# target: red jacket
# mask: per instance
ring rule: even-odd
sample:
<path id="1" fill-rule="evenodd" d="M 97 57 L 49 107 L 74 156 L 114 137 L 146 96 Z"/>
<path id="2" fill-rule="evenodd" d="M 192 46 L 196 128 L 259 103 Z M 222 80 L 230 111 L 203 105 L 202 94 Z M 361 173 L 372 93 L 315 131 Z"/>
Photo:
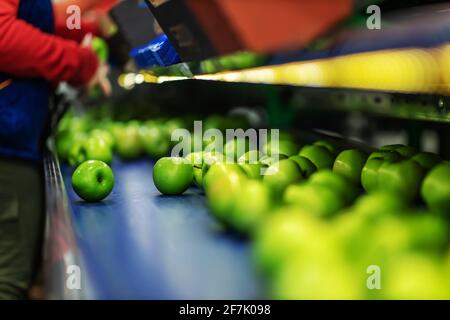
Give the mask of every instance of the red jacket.
<path id="1" fill-rule="evenodd" d="M 0 73 L 8 74 L 19 77 L 38 78 L 42 78 L 54 84 L 64 81 L 76 86 L 84 85 L 90 81 L 98 66 L 98 59 L 91 49 L 80 47 L 76 41 L 71 40 L 67 40 L 57 36 L 44 33 L 23 21 L 16 18 L 20 0 L 0 0 Z"/>

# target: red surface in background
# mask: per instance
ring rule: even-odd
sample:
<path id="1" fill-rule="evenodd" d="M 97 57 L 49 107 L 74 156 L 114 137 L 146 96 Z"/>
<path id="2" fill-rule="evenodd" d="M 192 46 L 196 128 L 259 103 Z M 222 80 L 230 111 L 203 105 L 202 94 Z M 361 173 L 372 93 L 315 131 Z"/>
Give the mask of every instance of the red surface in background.
<path id="1" fill-rule="evenodd" d="M 234 47 L 230 42 L 235 41 L 239 42 L 238 46 L 243 49 L 264 53 L 287 49 L 298 49 L 326 31 L 331 26 L 351 13 L 353 6 L 353 0 L 236 0 L 210 0 L 207 6 L 204 1 L 194 0 L 188 0 L 188 4 L 212 42 L 221 54 Z"/>

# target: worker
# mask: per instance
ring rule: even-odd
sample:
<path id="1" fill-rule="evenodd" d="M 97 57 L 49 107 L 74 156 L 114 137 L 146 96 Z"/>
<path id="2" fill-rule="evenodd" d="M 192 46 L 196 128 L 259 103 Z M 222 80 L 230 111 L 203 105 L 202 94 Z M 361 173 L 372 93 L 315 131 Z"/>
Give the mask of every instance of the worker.
<path id="1" fill-rule="evenodd" d="M 44 133 L 49 114 L 49 103 L 52 92 L 61 81 L 86 91 L 94 87 L 100 87 L 106 95 L 112 90 L 107 77 L 107 66 L 98 59 L 86 40 L 82 45 L 73 40 L 64 39 L 55 33 L 55 21 L 61 21 L 61 16 L 65 11 L 58 7 L 59 18 L 55 18 L 51 0 L 0 0 L 0 7 L 0 299 L 27 299 L 27 293 L 40 262 L 44 223 L 43 176 L 42 154 L 45 138 Z M 77 4 L 77 0 L 66 1 L 66 5 Z M 64 30 L 65 37 L 70 37 L 71 33 Z M 74 30 L 75 38 L 79 36 L 79 30 Z M 91 5 L 102 2 L 90 0 Z M 60 0 L 59 6 L 63 5 Z"/>

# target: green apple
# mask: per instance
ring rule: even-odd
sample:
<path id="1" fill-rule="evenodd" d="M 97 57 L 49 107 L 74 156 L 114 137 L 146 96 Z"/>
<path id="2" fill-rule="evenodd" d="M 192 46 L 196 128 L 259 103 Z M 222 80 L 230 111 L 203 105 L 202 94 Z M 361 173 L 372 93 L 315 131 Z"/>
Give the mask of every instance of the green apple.
<path id="1" fill-rule="evenodd" d="M 253 231 L 270 212 L 275 203 L 271 189 L 266 185 L 260 181 L 256 180 L 246 180 L 243 184 L 241 191 L 237 193 L 233 210 L 229 220 L 231 225 L 239 232 L 247 234 L 251 234 Z"/>
<path id="2" fill-rule="evenodd" d="M 99 160 L 109 164 L 112 162 L 112 150 L 110 145 L 106 141 L 101 138 L 94 137 L 90 137 L 84 141 L 78 141 L 74 144 L 70 150 L 69 155 L 69 164 L 75 167 L 88 160 Z"/>
<path id="3" fill-rule="evenodd" d="M 410 243 L 410 249 L 430 253 L 434 252 L 439 254 L 447 248 L 450 238 L 450 231 L 448 227 L 448 223 L 442 216 L 434 215 L 430 212 L 421 210 L 412 210 L 414 211 L 404 213 L 404 221 L 410 231 L 411 236 Z"/>
<path id="4" fill-rule="evenodd" d="M 231 159 L 236 162 L 243 155 L 249 151 L 251 147 L 248 139 L 244 138 L 235 138 L 231 140 L 230 140 L 225 144 L 224 149 L 224 155 L 229 159 Z"/>
<path id="5" fill-rule="evenodd" d="M 391 150 L 377 150 L 369 155 L 368 160 L 375 158 L 380 158 L 384 160 L 385 161 L 394 162 L 402 160 L 404 158 L 400 154 L 395 151 Z"/>
<path id="6" fill-rule="evenodd" d="M 395 144 L 391 145 L 387 145 L 380 147 L 380 150 L 383 150 L 394 151 L 398 153 L 402 156 L 406 158 L 410 158 L 411 157 L 417 153 L 416 149 L 412 147 L 403 145 L 401 144 Z"/>
<path id="7" fill-rule="evenodd" d="M 114 137 L 109 131 L 101 129 L 95 129 L 90 132 L 90 136 L 96 138 L 105 140 L 110 147 L 113 148 L 114 148 L 115 144 Z"/>
<path id="8" fill-rule="evenodd" d="M 377 157 L 373 158 L 369 158 L 365 164 L 362 170 L 361 175 L 361 183 L 366 192 L 371 192 L 378 189 L 378 171 L 385 161 L 381 158 L 375 158 Z"/>
<path id="9" fill-rule="evenodd" d="M 323 185 L 306 183 L 298 185 L 290 185 L 286 190 L 283 197 L 284 202 L 312 213 L 318 216 L 329 216 L 337 212 L 345 206 L 345 202 L 343 198 L 331 189 Z"/>
<path id="10" fill-rule="evenodd" d="M 58 121 L 57 128 L 57 133 L 61 131 L 66 131 L 66 130 L 70 131 L 70 123 L 73 117 L 71 110 L 69 110 L 64 114 L 59 122 Z"/>
<path id="11" fill-rule="evenodd" d="M 433 153 L 429 152 L 420 152 L 416 154 L 410 158 L 415 161 L 419 164 L 427 171 L 434 167 L 435 165 L 439 164 L 442 160 L 439 156 Z"/>
<path id="12" fill-rule="evenodd" d="M 207 173 L 212 165 L 222 163 L 226 163 L 224 155 L 218 152 L 210 151 L 212 152 L 203 152 L 202 155 L 203 164 L 202 167 L 202 186 L 205 187 L 205 178 Z"/>
<path id="13" fill-rule="evenodd" d="M 216 148 L 219 147 L 215 145 L 215 137 L 213 136 L 211 136 L 207 138 L 205 138 L 199 135 L 200 140 L 201 138 L 202 144 L 202 150 L 206 150 L 208 147 L 211 151 L 212 148 Z M 195 145 L 195 140 L 197 136 L 197 134 L 193 134 L 191 140 L 192 138 L 192 147 L 191 145 L 192 150 L 195 150 L 196 146 Z"/>
<path id="14" fill-rule="evenodd" d="M 261 180 L 263 177 L 262 171 L 264 167 L 261 163 L 249 164 L 251 163 L 241 163 L 239 165 L 246 174 L 249 179 L 252 179 Z"/>
<path id="15" fill-rule="evenodd" d="M 339 173 L 347 178 L 351 181 L 358 186 L 361 184 L 361 173 L 367 159 L 367 155 L 363 152 L 357 149 L 349 149 L 343 151 L 339 154 L 335 160 L 333 167 L 333 172 Z"/>
<path id="16" fill-rule="evenodd" d="M 234 209 L 237 197 L 242 191 L 242 187 L 247 179 L 244 172 L 239 167 L 237 164 L 218 163 L 211 166 L 204 178 L 204 185 L 209 207 L 214 215 L 223 221 L 230 223 L 230 217 Z"/>
<path id="17" fill-rule="evenodd" d="M 364 259 L 371 241 L 372 224 L 366 215 L 361 214 L 352 208 L 344 210 L 341 214 L 335 216 L 332 221 L 331 219 L 332 229 L 337 238 L 337 242 L 341 244 L 344 250 L 343 255 L 347 260 L 356 266 L 360 265 Z M 364 265 L 363 268 L 367 268 L 367 265 Z M 373 255 L 370 251 L 369 256 Z"/>
<path id="18" fill-rule="evenodd" d="M 238 159 L 238 163 L 242 169 L 250 179 L 261 179 L 263 178 L 262 171 L 263 167 L 267 167 L 266 166 L 259 162 L 260 156 L 261 158 L 261 153 L 257 150 L 250 150 Z"/>
<path id="19" fill-rule="evenodd" d="M 329 188 L 335 193 L 339 195 L 343 200 L 345 204 L 350 204 L 358 195 L 358 189 L 354 186 L 350 180 L 343 176 L 328 169 L 313 173 L 308 181 L 309 184 L 316 185 L 321 185 Z"/>
<path id="20" fill-rule="evenodd" d="M 203 185 L 206 190 L 211 183 L 215 180 L 220 179 L 227 176 L 231 172 L 236 172 L 240 175 L 245 176 L 245 173 L 239 165 L 234 163 L 227 163 L 220 161 L 215 162 L 211 162 L 212 164 L 205 170 L 206 165 L 207 167 L 206 156 L 206 152 L 203 159 L 204 161 L 204 166 Z M 210 161 L 212 160 L 207 160 Z"/>
<path id="21" fill-rule="evenodd" d="M 142 147 L 146 154 L 155 159 L 158 159 L 162 157 L 167 156 L 170 150 L 171 145 L 170 136 L 166 132 L 161 126 L 153 125 L 143 125 L 139 130 L 139 136 Z"/>
<path id="22" fill-rule="evenodd" d="M 332 143 L 328 141 L 322 140 L 321 140 L 314 142 L 313 145 L 318 146 L 320 146 L 325 148 L 334 156 L 336 156 L 337 155 L 339 151 L 337 147 Z"/>
<path id="23" fill-rule="evenodd" d="M 416 300 L 433 299 L 439 300 L 444 299 L 450 299 L 450 292 L 448 284 L 445 280 L 445 275 L 442 267 L 438 261 L 433 257 L 428 256 L 421 254 L 416 254 L 412 253 L 407 255 L 400 255 L 395 257 L 390 261 L 388 270 L 384 271 L 386 272 L 383 290 L 383 298 L 388 299 Z"/>
<path id="24" fill-rule="evenodd" d="M 270 141 L 266 143 L 263 149 L 264 154 L 269 155 L 282 154 L 288 157 L 297 154 L 298 150 L 298 146 L 297 145 L 294 141 L 288 140 L 283 140 L 279 139 L 278 144 L 274 144 L 274 146 L 272 146 L 272 142 Z M 271 148 L 274 147 L 274 149 Z"/>
<path id="25" fill-rule="evenodd" d="M 91 202 L 101 201 L 110 194 L 114 186 L 114 176 L 110 167 L 104 162 L 96 160 L 90 160 L 83 163 L 77 167 L 72 176 L 72 187 L 79 197 L 86 201 Z"/>
<path id="26" fill-rule="evenodd" d="M 162 194 L 169 195 L 179 195 L 186 191 L 192 183 L 193 179 L 193 167 L 186 159 L 173 157 L 163 157 L 157 161 L 153 169 L 153 180 L 156 187 Z"/>
<path id="27" fill-rule="evenodd" d="M 55 137 L 55 145 L 57 153 L 60 159 L 65 160 L 63 161 L 68 161 L 70 150 L 75 143 L 84 141 L 86 138 L 86 134 L 82 132 L 75 132 L 68 130 L 62 130 L 57 133 Z"/>
<path id="28" fill-rule="evenodd" d="M 445 215 L 450 216 L 450 163 L 443 163 L 434 167 L 426 176 L 423 182 L 421 189 L 421 195 L 423 199 L 428 206 L 431 210 L 439 213 Z"/>
<path id="29" fill-rule="evenodd" d="M 83 145 L 86 151 L 87 160 L 99 160 L 104 162 L 108 164 L 112 162 L 112 148 L 110 140 L 106 140 L 109 138 L 103 137 L 92 136 L 85 141 Z"/>
<path id="30" fill-rule="evenodd" d="M 355 212 L 366 216 L 374 216 L 386 214 L 394 212 L 400 212 L 407 208 L 407 203 L 400 197 L 394 194 L 384 191 L 379 190 L 362 196 L 357 199 L 353 207 Z"/>
<path id="31" fill-rule="evenodd" d="M 84 148 L 83 147 L 83 141 L 76 141 L 71 147 L 68 154 L 68 162 L 72 167 L 76 167 L 80 165 L 82 163 L 87 160 L 87 159 Z"/>
<path id="32" fill-rule="evenodd" d="M 270 156 L 266 155 L 262 156 L 260 159 L 260 163 L 264 165 L 265 166 L 269 167 L 276 163 L 277 162 L 284 159 L 288 159 L 288 157 L 284 155 L 280 154 L 275 154 Z"/>
<path id="33" fill-rule="evenodd" d="M 421 166 L 414 161 L 410 160 L 404 160 L 399 162 L 393 163 L 386 162 L 382 164 L 378 171 L 378 187 L 383 190 L 393 193 L 405 198 L 407 200 L 413 200 L 419 195 L 420 188 L 425 172 Z"/>
<path id="34" fill-rule="evenodd" d="M 68 121 L 66 129 L 73 132 L 80 132 L 87 133 L 89 130 L 91 125 L 90 121 L 86 118 L 78 117 L 73 117 L 68 120 Z"/>
<path id="35" fill-rule="evenodd" d="M 114 130 L 114 132 L 116 143 L 116 150 L 120 157 L 124 159 L 131 159 L 136 158 L 140 156 L 142 151 L 139 132 L 139 126 L 132 124 L 126 125 L 117 125 Z"/>
<path id="36" fill-rule="evenodd" d="M 337 258 L 332 259 L 323 257 L 319 254 L 311 257 L 306 257 L 302 254 L 296 254 L 284 264 L 276 275 L 271 288 L 271 298 L 286 300 L 345 300 L 364 299 L 361 283 L 350 266 L 341 259 Z"/>
<path id="37" fill-rule="evenodd" d="M 319 252 L 325 254 L 334 252 L 327 246 L 333 241 L 329 241 L 329 233 L 327 227 L 309 213 L 297 208 L 281 208 L 266 217 L 255 231 L 254 235 L 253 250 L 253 254 L 258 267 L 261 271 L 270 276 L 276 274 L 277 272 L 293 254 L 302 254 L 306 256 Z"/>
<path id="38" fill-rule="evenodd" d="M 310 160 L 317 168 L 319 170 L 326 168 L 330 168 L 333 166 L 334 158 L 333 154 L 326 148 L 321 146 L 313 145 L 306 145 L 300 150 L 299 155 L 304 157 Z"/>
<path id="39" fill-rule="evenodd" d="M 253 164 L 260 163 L 260 159 L 264 156 L 263 155 L 259 150 L 251 150 L 247 152 L 238 159 L 238 163 L 251 163 Z"/>
<path id="40" fill-rule="evenodd" d="M 302 156 L 296 155 L 289 157 L 289 159 L 295 161 L 301 169 L 303 177 L 307 178 L 308 177 L 312 174 L 317 171 L 317 167 L 308 159 Z"/>
<path id="41" fill-rule="evenodd" d="M 203 153 L 201 152 L 194 152 L 192 153 L 191 153 L 185 157 L 193 167 L 193 180 L 195 184 L 196 185 L 201 188 L 203 185 Z"/>
<path id="42" fill-rule="evenodd" d="M 264 183 L 268 185 L 277 195 L 281 195 L 286 187 L 291 184 L 299 181 L 303 179 L 302 173 L 300 168 L 294 160 L 284 159 L 268 167 L 263 178 Z"/>

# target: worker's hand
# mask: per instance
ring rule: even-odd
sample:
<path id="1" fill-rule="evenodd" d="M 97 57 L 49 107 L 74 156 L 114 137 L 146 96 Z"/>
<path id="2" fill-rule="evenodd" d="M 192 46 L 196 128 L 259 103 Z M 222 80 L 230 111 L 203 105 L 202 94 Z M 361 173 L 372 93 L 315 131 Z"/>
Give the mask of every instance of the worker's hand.
<path id="1" fill-rule="evenodd" d="M 111 84 L 108 78 L 109 67 L 106 63 L 99 61 L 99 65 L 94 75 L 91 80 L 88 84 L 87 88 L 88 92 L 97 87 L 101 89 L 104 95 L 110 96 L 112 92 Z M 92 34 L 87 34 L 83 40 L 82 45 L 84 47 L 92 48 L 92 38 L 93 40 Z"/>
<path id="2" fill-rule="evenodd" d="M 99 87 L 101 88 L 102 92 L 105 96 L 110 96 L 112 93 L 112 89 L 111 84 L 108 78 L 109 68 L 108 64 L 102 63 L 100 61 L 99 67 L 98 67 L 96 72 L 91 80 L 88 85 L 88 89 L 90 90 Z"/>

